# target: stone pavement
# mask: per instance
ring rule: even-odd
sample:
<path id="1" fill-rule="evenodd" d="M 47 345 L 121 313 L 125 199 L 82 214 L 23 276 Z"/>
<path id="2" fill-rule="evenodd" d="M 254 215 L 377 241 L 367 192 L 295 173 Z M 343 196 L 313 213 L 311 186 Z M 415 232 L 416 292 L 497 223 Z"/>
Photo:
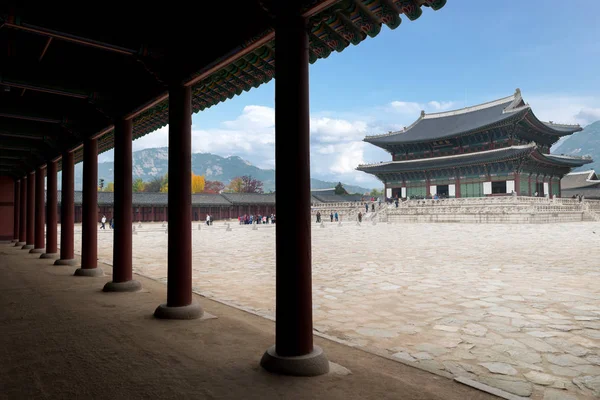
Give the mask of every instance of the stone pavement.
<path id="1" fill-rule="evenodd" d="M 317 331 L 380 354 L 433 371 L 441 371 L 472 379 L 517 395 L 539 399 L 591 398 L 600 394 L 600 224 L 595 222 L 533 225 L 422 224 L 379 224 L 344 222 L 342 226 L 325 222 L 325 229 L 313 224 L 313 272 L 314 326 Z M 223 222 L 210 226 L 193 224 L 194 287 L 197 292 L 271 318 L 274 314 L 275 276 L 275 230 L 273 225 L 261 225 L 258 230 L 232 223 L 232 231 L 226 232 Z M 144 224 L 133 237 L 134 272 L 166 282 L 167 234 L 160 224 Z M 110 231 L 99 231 L 99 258 L 110 262 L 112 258 L 112 235 Z M 76 229 L 76 249 L 80 247 L 80 230 Z"/>

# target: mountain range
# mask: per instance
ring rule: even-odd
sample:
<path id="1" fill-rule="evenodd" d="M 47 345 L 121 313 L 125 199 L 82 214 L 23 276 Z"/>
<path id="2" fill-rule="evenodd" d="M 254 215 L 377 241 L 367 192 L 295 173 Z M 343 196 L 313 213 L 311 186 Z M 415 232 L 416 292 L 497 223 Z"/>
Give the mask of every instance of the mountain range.
<path id="1" fill-rule="evenodd" d="M 194 174 L 205 176 L 206 180 L 222 181 L 226 186 L 233 178 L 245 175 L 249 175 L 263 182 L 264 192 L 275 191 L 275 169 L 262 169 L 257 167 L 237 156 L 222 157 L 211 153 L 193 153 L 192 158 L 192 170 Z M 149 181 L 156 177 L 163 177 L 168 172 L 168 147 L 161 147 L 137 151 L 132 153 L 133 179 L 140 178 L 145 181 Z M 114 181 L 114 162 L 109 162 L 98 163 L 98 179 L 104 179 L 105 185 Z M 311 183 L 311 189 L 333 188 L 337 183 L 312 178 Z M 75 190 L 81 190 L 82 184 L 82 163 L 75 165 Z M 357 186 L 343 184 L 349 193 L 360 193 L 371 192 L 367 189 Z"/>
<path id="2" fill-rule="evenodd" d="M 552 150 L 552 154 L 558 154 L 578 156 L 590 155 L 594 161 L 576 169 L 573 171 L 583 171 L 593 169 L 597 172 L 600 172 L 600 121 L 597 121 L 588 125 L 581 131 L 575 133 L 568 137 Z"/>

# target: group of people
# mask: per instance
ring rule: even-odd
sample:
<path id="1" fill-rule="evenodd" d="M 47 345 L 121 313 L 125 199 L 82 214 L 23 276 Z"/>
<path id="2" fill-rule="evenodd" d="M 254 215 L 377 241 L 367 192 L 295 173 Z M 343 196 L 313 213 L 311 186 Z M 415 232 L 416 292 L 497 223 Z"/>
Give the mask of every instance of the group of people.
<path id="1" fill-rule="evenodd" d="M 268 223 L 275 224 L 276 222 L 276 215 L 272 214 L 264 216 L 262 215 L 250 215 L 246 214 L 242 216 L 238 216 L 238 220 L 240 225 L 251 224 L 270 224 Z"/>
<path id="2" fill-rule="evenodd" d="M 107 219 L 105 215 L 104 214 L 101 218 L 101 225 L 100 229 L 106 229 L 106 225 Z M 114 219 L 115 218 L 111 217 L 109 223 L 109 227 L 110 229 L 114 229 Z"/>
<path id="3" fill-rule="evenodd" d="M 338 222 L 339 220 L 339 216 L 337 211 L 334 211 L 330 212 L 330 221 L 333 222 Z M 321 215 L 320 211 L 317 211 L 316 218 L 316 222 L 319 223 L 321 222 Z"/>

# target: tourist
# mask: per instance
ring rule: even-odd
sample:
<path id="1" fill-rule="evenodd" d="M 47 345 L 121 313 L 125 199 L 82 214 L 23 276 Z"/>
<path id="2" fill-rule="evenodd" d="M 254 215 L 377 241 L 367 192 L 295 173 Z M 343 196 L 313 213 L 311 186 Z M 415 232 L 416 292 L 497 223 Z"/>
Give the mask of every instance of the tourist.
<path id="1" fill-rule="evenodd" d="M 395 206 L 397 209 L 399 205 L 399 201 L 398 197 L 396 197 L 395 202 Z"/>
<path id="2" fill-rule="evenodd" d="M 105 225 L 106 221 L 107 220 L 105 215 L 103 215 L 101 219 L 101 225 L 100 229 L 105 229 Z"/>
<path id="3" fill-rule="evenodd" d="M 336 222 L 338 222 L 338 218 L 339 218 L 337 211 L 335 211 L 334 216 Z"/>
<path id="4" fill-rule="evenodd" d="M 209 225 L 212 225 L 213 223 L 213 216 L 211 215 L 209 215 Z"/>
<path id="5" fill-rule="evenodd" d="M 109 225 L 110 229 L 114 229 L 114 217 L 111 217 L 110 222 L 109 220 Z"/>
<path id="6" fill-rule="evenodd" d="M 198 221 L 198 214 L 196 210 L 194 213 L 194 220 L 197 221 Z"/>
<path id="7" fill-rule="evenodd" d="M 371 204 L 372 212 L 376 211 L 375 210 L 375 204 L 373 203 Z"/>
<path id="8" fill-rule="evenodd" d="M 316 222 L 319 223 L 321 222 L 321 215 L 319 210 L 316 215 Z"/>
<path id="9" fill-rule="evenodd" d="M 358 221 L 359 223 L 362 222 L 362 214 L 360 211 L 358 214 Z"/>
<path id="10" fill-rule="evenodd" d="M 368 213 L 368 203 L 365 203 L 365 213 Z"/>
<path id="11" fill-rule="evenodd" d="M 333 212 L 330 212 L 330 222 L 333 222 L 334 218 Z"/>
<path id="12" fill-rule="evenodd" d="M 210 225 L 210 217 L 208 213 L 206 215 L 206 224 L 207 226 Z"/>

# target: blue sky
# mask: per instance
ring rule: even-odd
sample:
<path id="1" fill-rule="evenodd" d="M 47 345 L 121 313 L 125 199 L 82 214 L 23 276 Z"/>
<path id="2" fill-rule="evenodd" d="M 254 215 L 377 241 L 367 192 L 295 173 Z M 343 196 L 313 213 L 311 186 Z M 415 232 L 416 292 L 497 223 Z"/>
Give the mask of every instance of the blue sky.
<path id="1" fill-rule="evenodd" d="M 459 108 L 511 95 L 517 86 L 540 119 L 585 125 L 600 118 L 600 26 L 597 22 L 600 15 L 600 0 L 506 0 L 502 1 L 464 0 L 449 0 L 439 12 L 423 7 L 423 15 L 416 22 L 403 18 L 402 24 L 393 31 L 384 26 L 379 35 L 315 63 L 310 68 L 311 135 L 311 171 L 314 178 L 347 182 L 367 187 L 380 187 L 379 181 L 354 169 L 359 163 L 389 160 L 390 155 L 361 141 L 365 134 L 376 134 L 402 128 L 417 119 L 421 109 L 431 112 Z M 193 116 L 193 152 L 210 152 L 224 156 L 237 155 L 262 168 L 274 167 L 274 81 Z M 167 130 L 163 129 L 134 141 L 133 150 L 167 145 Z M 112 152 L 100 155 L 100 161 L 112 160 Z"/>

